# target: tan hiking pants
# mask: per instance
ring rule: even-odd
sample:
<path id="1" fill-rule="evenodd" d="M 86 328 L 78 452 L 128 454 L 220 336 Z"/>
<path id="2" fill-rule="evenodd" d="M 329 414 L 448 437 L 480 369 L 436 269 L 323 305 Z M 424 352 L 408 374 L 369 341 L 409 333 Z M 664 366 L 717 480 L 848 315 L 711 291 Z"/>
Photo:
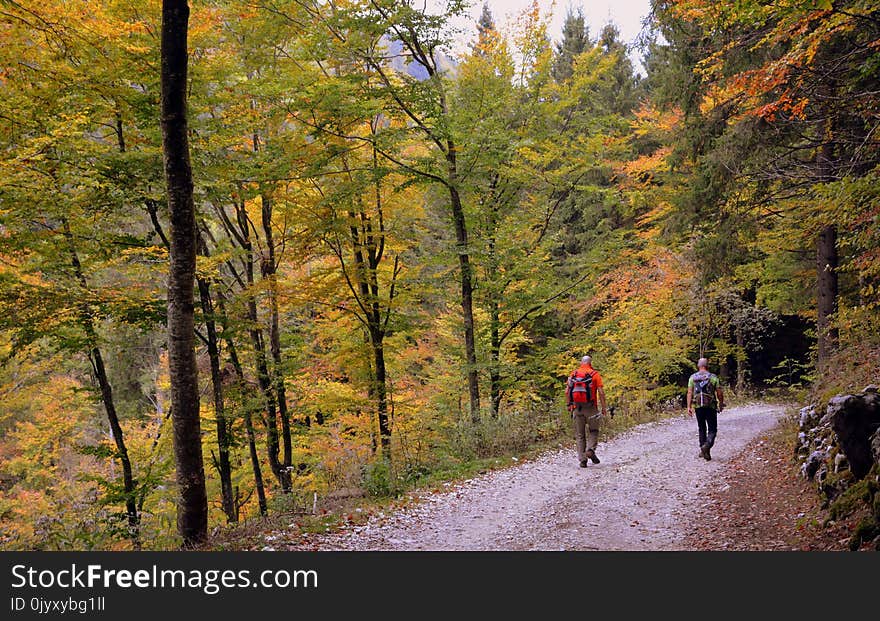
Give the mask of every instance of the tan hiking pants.
<path id="1" fill-rule="evenodd" d="M 573 410 L 572 415 L 574 423 L 575 435 L 577 444 L 578 458 L 581 461 L 587 460 L 586 451 L 590 449 L 595 450 L 598 442 L 599 431 L 602 420 L 596 405 L 592 404 L 580 404 Z"/>

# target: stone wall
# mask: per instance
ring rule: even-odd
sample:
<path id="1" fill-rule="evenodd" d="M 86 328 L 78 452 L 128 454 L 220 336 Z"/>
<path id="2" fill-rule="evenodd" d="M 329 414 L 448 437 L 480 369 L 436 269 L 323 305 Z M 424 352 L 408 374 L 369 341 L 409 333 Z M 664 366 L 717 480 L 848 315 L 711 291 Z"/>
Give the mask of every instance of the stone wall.
<path id="1" fill-rule="evenodd" d="M 833 519 L 855 511 L 864 504 L 868 506 L 870 515 L 861 521 L 853 536 L 851 547 L 856 550 L 864 541 L 875 540 L 875 547 L 880 548 L 880 469 L 880 393 L 877 386 L 871 385 L 859 393 L 839 395 L 831 399 L 825 408 L 810 405 L 800 410 L 798 437 L 795 450 L 801 464 L 801 472 L 804 477 L 815 482 L 817 489 Z"/>

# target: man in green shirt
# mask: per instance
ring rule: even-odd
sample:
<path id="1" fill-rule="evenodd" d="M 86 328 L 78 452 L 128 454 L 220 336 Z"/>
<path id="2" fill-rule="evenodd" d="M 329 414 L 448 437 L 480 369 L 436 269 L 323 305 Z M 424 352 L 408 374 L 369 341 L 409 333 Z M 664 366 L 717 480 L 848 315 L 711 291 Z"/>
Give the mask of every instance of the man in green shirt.
<path id="1" fill-rule="evenodd" d="M 689 378 L 687 396 L 687 408 L 689 416 L 696 416 L 698 427 L 700 447 L 700 455 L 707 460 L 711 460 L 710 450 L 714 444 L 717 432 L 717 414 L 724 409 L 724 399 L 718 377 L 708 371 L 708 359 L 700 358 L 697 363 L 698 371 Z"/>

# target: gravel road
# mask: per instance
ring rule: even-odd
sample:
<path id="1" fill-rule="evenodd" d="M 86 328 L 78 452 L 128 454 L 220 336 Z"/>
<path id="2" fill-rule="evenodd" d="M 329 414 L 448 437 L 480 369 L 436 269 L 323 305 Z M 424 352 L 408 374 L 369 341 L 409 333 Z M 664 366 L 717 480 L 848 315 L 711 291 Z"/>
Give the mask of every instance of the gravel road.
<path id="1" fill-rule="evenodd" d="M 374 519 L 352 530 L 312 539 L 309 544 L 325 550 L 676 550 L 685 548 L 684 538 L 690 514 L 706 503 L 705 493 L 721 484 L 716 477 L 753 437 L 773 427 L 784 410 L 779 407 L 757 404 L 727 410 L 719 416 L 719 432 L 710 463 L 698 457 L 697 432 L 695 419 L 682 417 L 639 426 L 597 447 L 601 463 L 580 469 L 573 448 L 551 452 L 529 462 L 506 469 L 490 472 L 449 487 L 449 491 L 423 495 L 418 503 L 387 516 Z"/>

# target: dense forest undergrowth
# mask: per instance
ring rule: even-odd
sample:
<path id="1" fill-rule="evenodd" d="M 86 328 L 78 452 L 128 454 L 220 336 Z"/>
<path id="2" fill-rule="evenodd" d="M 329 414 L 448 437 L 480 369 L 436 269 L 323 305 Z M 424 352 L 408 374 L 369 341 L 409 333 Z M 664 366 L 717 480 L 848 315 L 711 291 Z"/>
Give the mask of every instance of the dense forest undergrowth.
<path id="1" fill-rule="evenodd" d="M 202 545 L 209 532 L 336 507 L 333 499 L 394 497 L 405 490 L 503 463 L 568 438 L 563 382 L 583 354 L 591 354 L 616 412 L 608 433 L 675 411 L 696 358 L 705 354 L 729 391 L 736 396 L 826 402 L 835 394 L 878 382 L 880 363 L 880 116 L 880 12 L 870 0 L 712 3 L 701 0 L 655 0 L 639 42 L 624 43 L 613 23 L 591 33 L 580 11 L 569 11 L 562 33 L 553 32 L 536 4 L 507 24 L 497 24 L 487 4 L 477 24 L 460 30 L 469 3 L 447 0 L 427 14 L 418 3 L 387 0 L 193 0 L 183 25 L 189 71 L 174 100 L 165 10 L 187 2 L 47 0 L 38 4 L 0 1 L 0 527 L 0 546 L 11 549 L 132 549 Z M 179 217 L 188 190 L 169 163 L 169 116 L 162 106 L 185 101 L 191 177 L 191 231 Z M 169 284 L 186 230 L 195 262 L 192 304 L 180 303 L 180 271 Z M 192 313 L 193 373 L 178 375 L 182 341 L 168 341 L 181 313 Z M 189 379 L 188 415 L 178 403 Z"/>

